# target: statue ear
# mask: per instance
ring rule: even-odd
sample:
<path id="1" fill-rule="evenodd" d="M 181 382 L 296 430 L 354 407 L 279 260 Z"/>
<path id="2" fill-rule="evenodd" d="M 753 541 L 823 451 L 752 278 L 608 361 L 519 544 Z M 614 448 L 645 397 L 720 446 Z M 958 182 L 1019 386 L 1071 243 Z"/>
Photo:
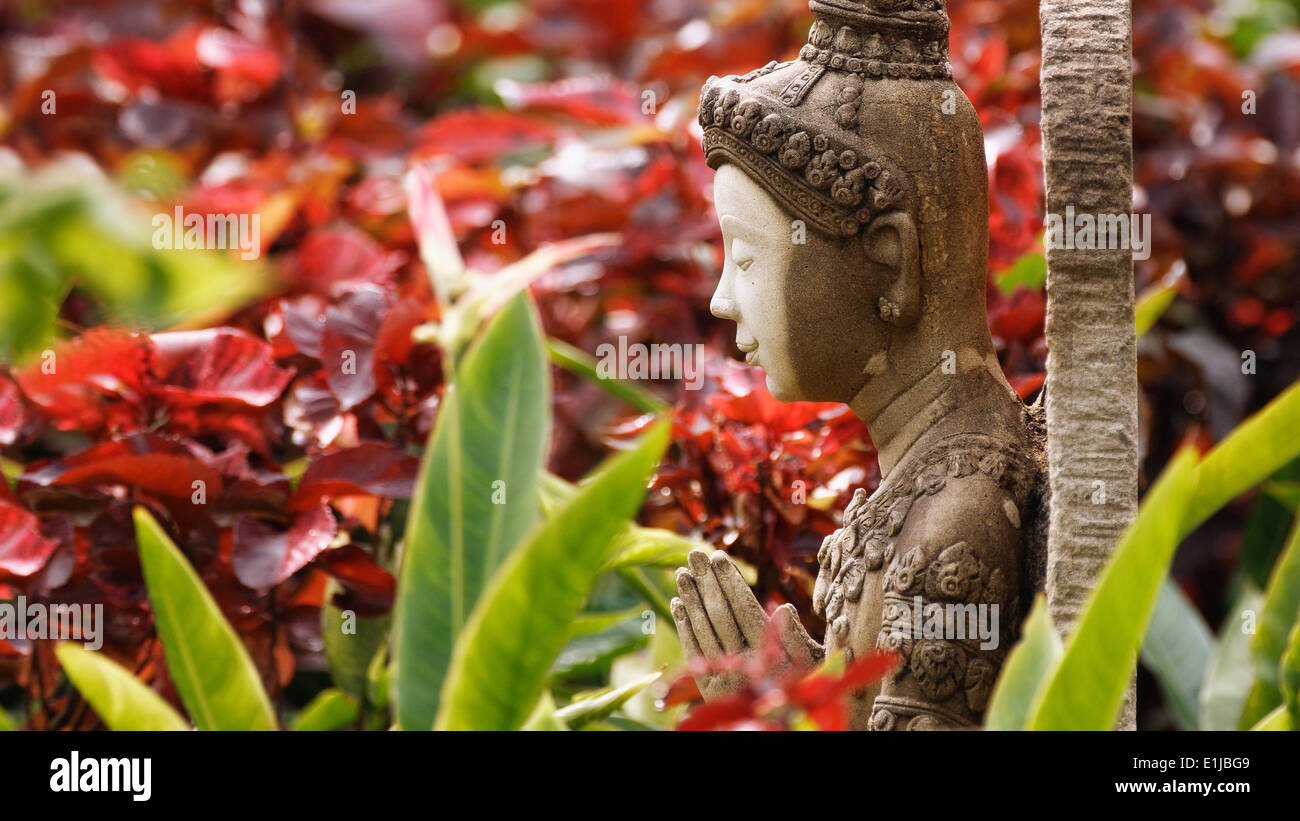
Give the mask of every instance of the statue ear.
<path id="1" fill-rule="evenodd" d="M 920 254 L 917 230 L 911 216 L 904 211 L 894 211 L 875 218 L 867 228 L 862 238 L 867 256 L 890 271 L 890 278 L 886 280 L 879 308 L 882 319 L 891 324 L 909 327 L 919 319 L 921 309 Z"/>

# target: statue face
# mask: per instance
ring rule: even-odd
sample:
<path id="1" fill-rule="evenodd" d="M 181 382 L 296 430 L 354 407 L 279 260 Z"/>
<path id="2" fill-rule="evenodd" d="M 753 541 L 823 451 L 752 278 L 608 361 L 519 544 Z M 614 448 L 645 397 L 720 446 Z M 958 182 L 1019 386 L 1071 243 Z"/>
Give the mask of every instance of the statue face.
<path id="1" fill-rule="evenodd" d="M 771 197 L 735 166 L 728 164 L 718 170 L 714 184 L 715 203 L 722 232 L 725 255 L 724 267 L 710 306 L 713 315 L 737 323 L 736 345 L 745 353 L 747 363 L 764 368 L 769 391 L 780 400 L 789 401 L 796 398 L 797 383 L 790 355 L 789 337 L 783 293 L 796 246 L 791 242 L 791 219 Z"/>
<path id="2" fill-rule="evenodd" d="M 750 364 L 764 368 L 769 391 L 781 401 L 849 401 L 883 365 L 889 333 L 873 311 L 872 266 L 864 255 L 862 239 L 831 240 L 810 229 L 797 233 L 793 217 L 739 167 L 724 163 L 715 176 L 714 199 L 722 231 L 725 253 L 724 269 L 709 309 L 716 316 L 737 323 L 736 342 Z"/>

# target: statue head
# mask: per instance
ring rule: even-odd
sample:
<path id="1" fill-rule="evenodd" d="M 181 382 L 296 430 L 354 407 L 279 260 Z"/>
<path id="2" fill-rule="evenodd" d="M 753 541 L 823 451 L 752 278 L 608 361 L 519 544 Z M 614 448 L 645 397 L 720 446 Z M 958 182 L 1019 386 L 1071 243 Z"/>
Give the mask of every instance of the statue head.
<path id="1" fill-rule="evenodd" d="M 987 260 L 988 198 L 982 134 L 974 108 L 952 80 L 947 58 L 948 20 L 943 0 L 812 0 L 815 22 L 797 61 L 771 64 L 743 76 L 710 79 L 702 91 L 699 113 L 707 162 L 716 170 L 715 201 L 724 238 L 726 263 L 710 308 L 716 316 L 737 322 L 737 345 L 767 372 L 769 389 L 781 400 L 851 401 L 883 374 L 915 380 L 931 370 L 946 349 L 987 363 L 991 350 L 984 308 Z"/>

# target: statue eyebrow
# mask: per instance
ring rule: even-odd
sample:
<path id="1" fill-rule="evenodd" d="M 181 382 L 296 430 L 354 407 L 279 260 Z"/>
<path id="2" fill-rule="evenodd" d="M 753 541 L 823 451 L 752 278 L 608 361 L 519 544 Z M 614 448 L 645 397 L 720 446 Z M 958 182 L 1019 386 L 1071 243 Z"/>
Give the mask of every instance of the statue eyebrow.
<path id="1" fill-rule="evenodd" d="M 734 230 L 739 229 L 746 233 L 753 234 L 756 230 L 753 226 L 736 216 L 728 214 L 721 217 L 720 221 L 720 225 L 725 228 L 730 227 Z"/>

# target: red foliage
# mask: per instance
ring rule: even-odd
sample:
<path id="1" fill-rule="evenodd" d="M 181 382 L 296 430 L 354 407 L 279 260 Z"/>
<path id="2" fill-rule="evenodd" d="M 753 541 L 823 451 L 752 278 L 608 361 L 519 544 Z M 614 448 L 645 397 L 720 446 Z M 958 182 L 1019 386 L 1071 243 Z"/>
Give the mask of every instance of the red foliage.
<path id="1" fill-rule="evenodd" d="M 476 269 L 494 272 L 548 241 L 616 231 L 618 244 L 556 267 L 532 286 L 546 332 L 589 352 L 605 342 L 705 344 L 705 386 L 696 392 L 666 381 L 651 387 L 674 405 L 674 440 L 641 516 L 645 522 L 697 534 L 755 565 L 763 601 L 808 607 L 816 549 L 854 489 L 880 480 L 866 430 L 843 406 L 778 404 L 735 358 L 729 329 L 707 312 L 721 256 L 693 110 L 701 80 L 797 54 L 809 21 L 806 3 L 525 0 L 510 19 L 447 2 L 395 1 L 381 15 L 339 3 L 306 3 L 282 20 L 244 4 L 101 2 L 0 10 L 0 131 L 8 148 L 35 165 L 63 150 L 78 150 L 124 181 L 143 156 L 175 175 L 174 192 L 155 202 L 200 213 L 262 213 L 263 246 L 279 291 L 210 327 L 153 333 L 99 326 L 93 298 L 74 291 L 59 316 L 71 333 L 47 358 L 0 376 L 0 450 L 22 470 L 12 492 L 0 482 L 0 591 L 108 604 L 110 651 L 149 677 L 160 674 L 131 532 L 130 506 L 149 505 L 190 557 L 276 688 L 319 651 L 319 636 L 287 625 L 318 604 L 325 573 L 344 584 L 339 600 L 367 614 L 383 613 L 393 598 L 384 530 L 410 489 L 442 392 L 442 351 L 410 340 L 413 327 L 439 316 L 409 218 L 401 177 L 412 164 L 428 164 L 465 260 Z M 1238 60 L 1207 24 L 1199 0 L 1153 0 L 1135 7 L 1137 209 L 1153 214 L 1153 257 L 1138 266 L 1139 286 L 1185 268 L 1179 311 L 1154 331 L 1142 378 L 1155 387 L 1149 444 L 1156 465 L 1202 416 L 1223 428 L 1295 378 L 1298 211 L 1300 131 L 1289 114 L 1300 95 L 1300 61 L 1281 45 L 1261 46 L 1250 61 Z M 951 3 L 953 73 L 976 107 L 985 130 L 990 190 L 990 276 L 1037 248 L 1042 215 L 1036 3 L 1026 0 Z M 583 474 L 610 443 L 639 429 L 624 405 L 571 374 L 556 372 L 552 469 L 571 479 Z M 1043 293 L 989 290 L 988 311 L 999 358 L 1014 387 L 1028 399 L 1044 381 Z M 1183 395 L 1236 396 L 1204 347 L 1179 342 L 1204 331 L 1260 356 L 1259 373 L 1237 404 L 1193 412 Z M 505 59 L 527 56 L 537 82 L 486 81 Z M 57 92 L 58 117 L 41 112 L 45 90 Z M 1242 89 L 1258 94 L 1258 115 L 1243 111 Z"/>

